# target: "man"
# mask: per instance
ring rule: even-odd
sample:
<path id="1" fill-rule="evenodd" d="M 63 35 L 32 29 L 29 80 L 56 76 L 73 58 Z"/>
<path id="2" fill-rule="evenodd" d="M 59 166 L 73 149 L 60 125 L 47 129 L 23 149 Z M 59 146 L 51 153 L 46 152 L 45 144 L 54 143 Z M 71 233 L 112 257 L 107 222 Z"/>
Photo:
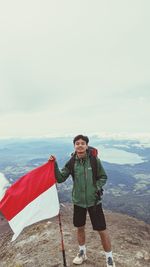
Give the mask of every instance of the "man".
<path id="1" fill-rule="evenodd" d="M 78 265 L 82 263 L 87 260 L 85 241 L 85 233 L 86 215 L 88 211 L 90 217 L 93 228 L 93 230 L 96 230 L 100 236 L 103 248 L 105 252 L 106 258 L 106 263 L 107 267 L 115 267 L 111 249 L 111 244 L 109 236 L 106 227 L 105 217 L 103 212 L 101 200 L 101 196 L 102 188 L 106 182 L 107 178 L 106 174 L 104 170 L 98 157 L 95 158 L 96 162 L 98 180 L 95 176 L 95 183 L 93 180 L 93 167 L 90 159 L 90 155 L 88 147 L 89 139 L 87 136 L 81 135 L 77 135 L 73 141 L 75 150 L 74 157 L 73 172 L 71 171 L 70 162 L 71 161 L 67 162 L 63 169 L 60 171 L 56 162 L 55 167 L 55 172 L 58 183 L 64 182 L 71 174 L 73 177 L 73 181 L 72 200 L 74 205 L 73 218 L 73 222 L 75 227 L 77 227 L 77 238 L 79 245 L 79 252 L 75 258 L 74 257 L 73 263 Z M 54 159 L 54 156 L 50 156 L 50 160 Z"/>

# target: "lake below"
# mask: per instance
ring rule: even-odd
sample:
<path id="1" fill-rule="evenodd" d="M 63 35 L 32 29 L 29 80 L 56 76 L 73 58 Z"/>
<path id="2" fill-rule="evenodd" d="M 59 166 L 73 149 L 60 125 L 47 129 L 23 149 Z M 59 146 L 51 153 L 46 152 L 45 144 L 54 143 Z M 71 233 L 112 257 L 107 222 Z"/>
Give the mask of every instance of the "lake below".
<path id="1" fill-rule="evenodd" d="M 108 163 L 125 164 L 136 164 L 144 162 L 144 161 L 138 154 L 134 153 L 126 152 L 126 151 L 114 148 L 106 148 L 102 146 L 98 146 L 99 154 L 100 159 L 103 161 L 110 162 Z"/>

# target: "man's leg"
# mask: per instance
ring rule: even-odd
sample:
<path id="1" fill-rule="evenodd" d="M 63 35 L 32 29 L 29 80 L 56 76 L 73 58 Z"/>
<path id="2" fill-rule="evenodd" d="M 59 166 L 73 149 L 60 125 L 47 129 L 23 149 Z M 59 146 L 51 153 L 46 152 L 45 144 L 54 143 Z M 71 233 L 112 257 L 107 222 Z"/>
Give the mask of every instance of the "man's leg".
<path id="1" fill-rule="evenodd" d="M 82 227 L 78 227 L 77 230 L 77 238 L 79 246 L 79 252 L 75 258 L 74 257 L 73 263 L 79 265 L 83 263 L 87 258 L 86 253 L 85 238 L 85 226 L 80 226 Z"/>
<path id="2" fill-rule="evenodd" d="M 77 230 L 77 239 L 80 247 L 81 246 L 85 245 L 85 226 L 80 226 L 82 227 L 78 227 Z"/>
<path id="3" fill-rule="evenodd" d="M 106 261 L 107 267 L 115 267 L 115 261 L 114 263 L 111 247 L 111 243 L 109 235 L 107 230 L 102 230 L 104 231 L 98 231 L 98 232 L 100 236 L 103 248 L 105 252 L 106 257 Z"/>
<path id="4" fill-rule="evenodd" d="M 100 203 L 99 205 L 92 207 L 91 207 L 88 209 L 91 220 L 93 227 L 93 229 L 98 231 L 99 234 L 101 239 L 102 245 L 104 249 L 106 257 L 106 266 L 109 267 L 115 267 L 115 264 L 113 260 L 113 257 L 111 249 L 111 243 L 109 235 L 107 230 L 106 227 L 105 217 L 103 211 L 102 206 Z"/>
<path id="5" fill-rule="evenodd" d="M 79 246 L 79 251 L 76 257 L 74 258 L 73 263 L 78 265 L 83 263 L 87 258 L 86 254 L 85 237 L 85 230 L 86 216 L 87 210 L 84 208 L 74 205 L 74 209 L 73 222 L 75 227 L 77 227 L 77 238 Z"/>
<path id="6" fill-rule="evenodd" d="M 110 252 L 111 250 L 111 243 L 109 235 L 107 230 L 102 230 L 104 231 L 98 231 L 98 232 L 100 236 L 103 248 L 105 252 Z"/>
<path id="7" fill-rule="evenodd" d="M 86 219 L 87 209 L 85 208 L 83 208 L 79 206 L 74 205 L 73 222 L 74 226 L 77 227 L 77 238 L 79 245 L 80 246 L 85 245 L 85 229 Z"/>

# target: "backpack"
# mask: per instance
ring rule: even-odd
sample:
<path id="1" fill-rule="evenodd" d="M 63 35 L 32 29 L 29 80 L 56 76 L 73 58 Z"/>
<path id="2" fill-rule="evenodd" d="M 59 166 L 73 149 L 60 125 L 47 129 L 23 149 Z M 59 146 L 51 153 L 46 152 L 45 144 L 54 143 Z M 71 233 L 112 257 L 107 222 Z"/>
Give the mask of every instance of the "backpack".
<path id="1" fill-rule="evenodd" d="M 101 179 L 100 178 L 100 177 L 97 172 L 97 160 L 98 150 L 96 148 L 89 146 L 87 150 L 88 155 L 89 155 L 91 167 L 92 168 L 93 180 L 93 184 L 95 185 L 97 180 Z M 72 175 L 73 181 L 74 179 L 74 169 L 75 159 L 76 153 L 72 153 L 70 160 L 67 162 L 65 166 L 69 169 L 70 173 Z"/>

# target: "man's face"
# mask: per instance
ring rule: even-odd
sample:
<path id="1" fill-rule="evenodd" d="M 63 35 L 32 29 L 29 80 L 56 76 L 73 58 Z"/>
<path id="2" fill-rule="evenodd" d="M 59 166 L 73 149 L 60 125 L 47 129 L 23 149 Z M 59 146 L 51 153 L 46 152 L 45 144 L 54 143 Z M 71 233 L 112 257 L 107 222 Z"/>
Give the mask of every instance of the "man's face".
<path id="1" fill-rule="evenodd" d="M 75 150 L 77 153 L 78 154 L 85 154 L 86 150 L 87 150 L 88 146 L 84 140 L 80 139 L 76 141 L 74 145 L 75 149 Z"/>

